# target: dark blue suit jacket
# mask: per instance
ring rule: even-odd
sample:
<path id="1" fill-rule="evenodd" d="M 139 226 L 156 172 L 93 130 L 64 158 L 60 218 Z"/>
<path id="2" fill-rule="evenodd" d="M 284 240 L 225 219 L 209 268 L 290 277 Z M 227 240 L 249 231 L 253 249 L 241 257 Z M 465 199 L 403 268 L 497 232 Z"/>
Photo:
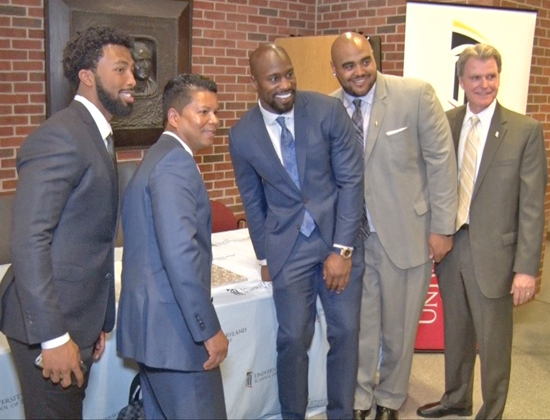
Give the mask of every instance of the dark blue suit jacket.
<path id="1" fill-rule="evenodd" d="M 124 241 L 122 284 L 117 325 L 117 348 L 121 356 L 131 358 L 150 367 L 186 371 L 201 371 L 208 356 L 203 342 L 215 335 L 221 328 L 211 300 L 211 208 L 206 189 L 194 159 L 177 140 L 169 135 L 163 135 L 150 149 L 126 189 L 122 209 L 122 221 Z"/>
<path id="2" fill-rule="evenodd" d="M 298 91 L 296 95 L 294 109 L 296 151 L 301 190 L 296 187 L 275 152 L 258 105 L 248 111 L 230 131 L 229 147 L 238 185 L 246 213 L 251 238 L 258 259 L 267 259 L 271 278 L 275 277 L 287 259 L 296 240 L 305 210 L 311 213 L 327 246 L 332 247 L 333 242 L 346 246 L 358 246 L 360 239 L 358 234 L 362 212 L 363 194 L 363 154 L 357 141 L 353 125 L 340 101 L 319 93 Z"/>

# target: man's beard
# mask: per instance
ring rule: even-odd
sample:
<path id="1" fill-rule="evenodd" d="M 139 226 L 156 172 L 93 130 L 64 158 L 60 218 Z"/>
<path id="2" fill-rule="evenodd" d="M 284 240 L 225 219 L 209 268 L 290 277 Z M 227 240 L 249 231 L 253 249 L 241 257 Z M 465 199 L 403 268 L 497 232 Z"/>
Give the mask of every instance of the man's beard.
<path id="1" fill-rule="evenodd" d="M 96 90 L 99 100 L 106 110 L 113 116 L 125 116 L 129 115 L 132 111 L 133 107 L 133 103 L 126 104 L 118 97 L 114 98 L 111 96 L 109 94 L 104 88 L 100 78 L 96 74 Z"/>

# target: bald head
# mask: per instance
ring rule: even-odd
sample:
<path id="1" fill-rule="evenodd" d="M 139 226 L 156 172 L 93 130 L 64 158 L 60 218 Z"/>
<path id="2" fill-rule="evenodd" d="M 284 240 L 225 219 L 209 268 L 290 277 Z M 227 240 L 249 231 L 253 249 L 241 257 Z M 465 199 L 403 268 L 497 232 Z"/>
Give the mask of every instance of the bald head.
<path id="1" fill-rule="evenodd" d="M 344 91 L 353 96 L 358 97 L 366 95 L 371 89 L 376 81 L 377 69 L 372 48 L 366 37 L 354 32 L 347 32 L 337 37 L 331 48 L 332 69 Z"/>
<path id="2" fill-rule="evenodd" d="M 360 34 L 353 32 L 345 32 L 336 38 L 332 45 L 331 50 L 331 56 L 333 61 L 338 57 L 343 49 L 352 47 L 353 48 L 359 49 L 372 52 L 372 49 L 366 37 Z"/>
<path id="3" fill-rule="evenodd" d="M 271 62 L 277 60 L 286 60 L 291 61 L 287 53 L 283 48 L 272 43 L 267 44 L 263 44 L 256 48 L 251 54 L 249 60 L 251 72 L 252 76 L 255 77 L 258 70 L 258 67 L 267 62 Z"/>
<path id="4" fill-rule="evenodd" d="M 290 111 L 294 104 L 294 99 L 296 87 L 296 81 L 292 63 L 286 51 L 281 47 L 274 44 L 261 44 L 250 56 L 250 63 L 251 79 L 257 91 L 262 107 L 271 112 L 278 114 Z"/>

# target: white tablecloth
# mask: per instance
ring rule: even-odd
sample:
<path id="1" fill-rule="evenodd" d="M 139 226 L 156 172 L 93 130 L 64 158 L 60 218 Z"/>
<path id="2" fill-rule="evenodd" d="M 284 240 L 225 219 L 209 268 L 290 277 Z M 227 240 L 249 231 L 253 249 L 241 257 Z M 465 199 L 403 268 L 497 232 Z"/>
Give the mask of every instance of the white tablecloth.
<path id="1" fill-rule="evenodd" d="M 259 267 L 246 229 L 212 234 L 214 264 L 244 276 L 247 280 L 241 283 L 213 289 L 214 304 L 223 329 L 230 342 L 228 357 L 221 365 L 228 418 L 236 419 L 280 418 L 280 407 L 278 401 L 275 346 L 277 325 L 271 285 L 260 281 Z M 118 411 L 127 404 L 130 383 L 137 372 L 136 364 L 119 358 L 116 354 L 115 334 L 109 334 L 104 355 L 92 369 L 84 403 L 84 419 L 109 419 L 116 418 Z M 309 403 L 308 416 L 324 412 L 326 404 L 326 353 L 328 349 L 325 332 L 326 326 L 324 314 L 318 301 L 318 311 L 313 342 L 310 351 Z M 12 419 L 23 418 L 22 396 L 6 339 L 0 332 L 0 419 Z M 121 250 L 117 250 L 115 266 L 119 280 L 121 267 Z M 0 266 L 0 278 L 4 274 Z"/>

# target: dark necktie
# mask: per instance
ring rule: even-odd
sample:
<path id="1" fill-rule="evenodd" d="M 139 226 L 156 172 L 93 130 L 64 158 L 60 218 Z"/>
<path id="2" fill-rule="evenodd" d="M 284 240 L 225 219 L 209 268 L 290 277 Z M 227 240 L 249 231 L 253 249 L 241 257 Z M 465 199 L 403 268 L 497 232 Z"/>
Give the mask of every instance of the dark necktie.
<path id="1" fill-rule="evenodd" d="M 354 111 L 352 115 L 352 121 L 354 125 L 356 132 L 357 140 L 361 146 L 362 151 L 364 148 L 364 134 L 363 127 L 364 123 L 363 116 L 361 109 L 362 102 L 361 99 L 354 99 L 353 103 L 355 107 Z"/>
<path id="2" fill-rule="evenodd" d="M 116 154 L 114 144 L 114 140 L 112 135 L 111 133 L 106 137 L 107 149 L 107 150 L 110 156 L 114 166 L 115 172 L 117 172 L 117 167 Z"/>
<path id="3" fill-rule="evenodd" d="M 353 102 L 355 109 L 352 115 L 352 121 L 354 125 L 356 133 L 356 138 L 360 146 L 362 151 L 364 151 L 364 135 L 363 126 L 364 122 L 361 107 L 362 102 L 361 99 L 355 99 Z M 363 207 L 360 231 L 363 238 L 367 238 L 370 233 L 367 216 L 365 203 L 363 201 Z"/>
<path id="4" fill-rule="evenodd" d="M 298 173 L 295 145 L 295 141 L 291 133 L 286 126 L 284 118 L 282 116 L 275 119 L 281 128 L 281 150 L 284 166 L 292 180 L 298 189 L 301 190 Z M 300 227 L 300 232 L 307 237 L 309 237 L 315 228 L 315 223 L 311 215 L 308 210 L 305 210 L 304 217 Z"/>

